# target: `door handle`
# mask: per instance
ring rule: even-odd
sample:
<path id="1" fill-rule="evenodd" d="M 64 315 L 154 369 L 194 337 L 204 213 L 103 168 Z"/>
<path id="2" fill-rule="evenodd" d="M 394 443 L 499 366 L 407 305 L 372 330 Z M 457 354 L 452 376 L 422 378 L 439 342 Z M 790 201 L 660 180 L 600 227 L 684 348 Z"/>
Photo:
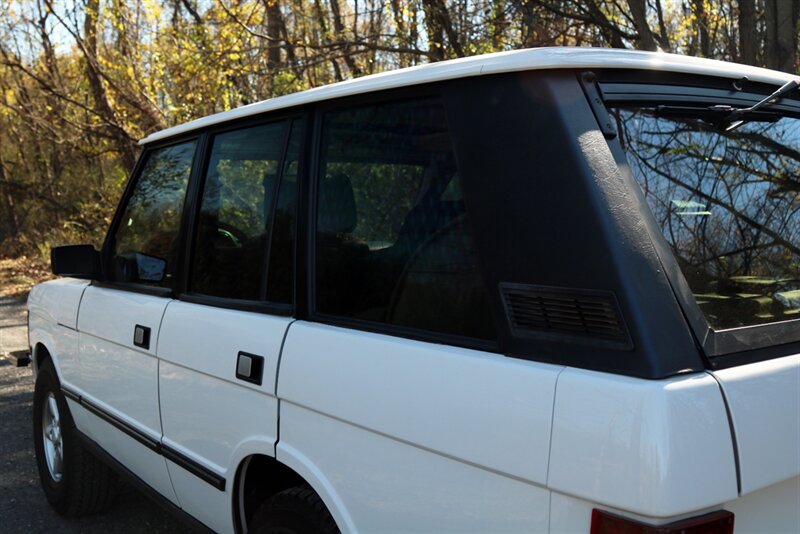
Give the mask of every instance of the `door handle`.
<path id="1" fill-rule="evenodd" d="M 240 351 L 237 356 L 236 378 L 258 385 L 262 385 L 262 381 L 264 362 L 264 357 Z"/>
<path id="2" fill-rule="evenodd" d="M 136 324 L 134 331 L 134 337 L 133 341 L 134 345 L 145 349 L 149 349 L 151 328 Z"/>

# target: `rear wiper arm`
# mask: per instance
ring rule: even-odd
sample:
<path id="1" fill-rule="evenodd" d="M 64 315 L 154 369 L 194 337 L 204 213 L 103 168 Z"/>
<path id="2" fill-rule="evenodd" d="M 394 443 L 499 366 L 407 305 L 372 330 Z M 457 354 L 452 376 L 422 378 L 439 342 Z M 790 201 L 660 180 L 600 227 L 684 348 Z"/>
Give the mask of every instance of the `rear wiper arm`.
<path id="1" fill-rule="evenodd" d="M 726 127 L 725 131 L 731 131 L 737 128 L 746 122 L 748 115 L 764 107 L 771 106 L 784 96 L 794 90 L 800 87 L 800 81 L 794 79 L 786 83 L 773 93 L 749 108 L 743 108 L 734 110 L 724 119 L 731 123 Z"/>
<path id="2" fill-rule="evenodd" d="M 660 105 L 655 108 L 655 112 L 658 117 L 673 118 L 682 118 L 699 119 L 719 127 L 723 124 L 727 124 L 729 117 L 735 112 L 741 111 L 741 109 L 726 105 L 716 105 L 704 107 L 686 106 Z M 754 111 L 748 111 L 737 117 L 745 118 L 749 121 L 770 122 L 776 122 L 782 118 L 783 114 L 773 111 L 767 110 L 761 111 L 758 110 Z"/>

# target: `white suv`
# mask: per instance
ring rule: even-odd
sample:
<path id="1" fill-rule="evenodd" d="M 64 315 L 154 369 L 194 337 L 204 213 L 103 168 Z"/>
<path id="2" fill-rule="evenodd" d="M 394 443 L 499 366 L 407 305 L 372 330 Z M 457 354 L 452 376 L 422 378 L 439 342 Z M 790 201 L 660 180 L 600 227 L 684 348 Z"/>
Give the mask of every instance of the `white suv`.
<path id="1" fill-rule="evenodd" d="M 589 49 L 541 49 L 482 56 L 377 75 L 265 101 L 149 135 L 100 253 L 88 245 L 52 249 L 53 271 L 66 278 L 38 285 L 30 294 L 30 342 L 37 371 L 33 424 L 39 470 L 47 498 L 61 514 L 78 515 L 102 510 L 113 498 L 117 471 L 196 525 L 220 532 L 450 532 L 732 533 L 747 532 L 800 532 L 800 90 L 787 74 L 737 65 L 661 54 Z"/>

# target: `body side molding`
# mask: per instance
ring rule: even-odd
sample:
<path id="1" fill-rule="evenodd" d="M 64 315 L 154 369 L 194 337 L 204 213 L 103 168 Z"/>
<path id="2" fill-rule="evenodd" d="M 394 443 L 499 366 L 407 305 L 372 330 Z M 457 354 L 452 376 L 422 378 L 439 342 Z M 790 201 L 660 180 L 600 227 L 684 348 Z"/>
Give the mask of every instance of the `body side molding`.
<path id="1" fill-rule="evenodd" d="M 147 436 L 129 424 L 101 408 L 70 389 L 62 386 L 62 392 L 66 398 L 73 400 L 88 411 L 102 419 L 149 449 L 171 461 L 220 491 L 225 491 L 226 483 L 225 477 L 212 471 L 170 447 Z"/>
<path id="2" fill-rule="evenodd" d="M 109 454 L 98 444 L 93 440 L 78 430 L 76 429 L 77 435 L 87 448 L 99 459 L 114 470 L 134 486 L 149 497 L 165 510 L 172 514 L 188 526 L 199 532 L 212 533 L 213 531 L 196 519 L 165 498 L 134 473 Z"/>

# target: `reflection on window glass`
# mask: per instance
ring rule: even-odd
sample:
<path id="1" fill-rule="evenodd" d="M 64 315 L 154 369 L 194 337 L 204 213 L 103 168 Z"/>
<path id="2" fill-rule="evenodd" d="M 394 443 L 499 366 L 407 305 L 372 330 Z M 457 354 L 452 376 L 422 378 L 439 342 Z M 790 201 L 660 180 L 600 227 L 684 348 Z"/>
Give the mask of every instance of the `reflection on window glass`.
<path id="1" fill-rule="evenodd" d="M 659 117 L 656 111 L 642 108 L 616 110 L 629 163 L 666 238 L 670 244 L 699 305 L 714 329 L 724 329 L 800 318 L 800 120 L 785 117 L 774 123 L 750 122 L 729 133 L 699 119 Z"/>
<path id="2" fill-rule="evenodd" d="M 495 339 L 495 331 L 462 197 L 455 161 L 441 103 L 432 99 L 362 107 L 329 113 L 324 116 L 317 204 L 316 253 L 316 309 L 324 313 L 474 338 Z"/>
<path id="3" fill-rule="evenodd" d="M 226 298 L 260 300 L 265 279 L 267 227 L 275 193 L 279 158 L 284 145 L 286 122 L 278 122 L 224 133 L 214 136 L 205 178 L 195 240 L 191 287 L 193 292 Z"/>
<path id="4" fill-rule="evenodd" d="M 113 279 L 117 281 L 134 282 L 169 287 L 174 273 L 178 244 L 178 236 L 186 189 L 190 175 L 196 142 L 193 141 L 152 151 L 148 156 L 138 181 L 122 216 L 113 241 L 111 255 Z"/>
<path id="5" fill-rule="evenodd" d="M 292 123 L 290 137 L 278 191 L 271 239 L 267 289 L 267 300 L 276 303 L 290 304 L 293 300 L 294 246 L 296 222 L 297 192 L 301 139 L 303 124 L 302 120 L 296 120 Z"/>

